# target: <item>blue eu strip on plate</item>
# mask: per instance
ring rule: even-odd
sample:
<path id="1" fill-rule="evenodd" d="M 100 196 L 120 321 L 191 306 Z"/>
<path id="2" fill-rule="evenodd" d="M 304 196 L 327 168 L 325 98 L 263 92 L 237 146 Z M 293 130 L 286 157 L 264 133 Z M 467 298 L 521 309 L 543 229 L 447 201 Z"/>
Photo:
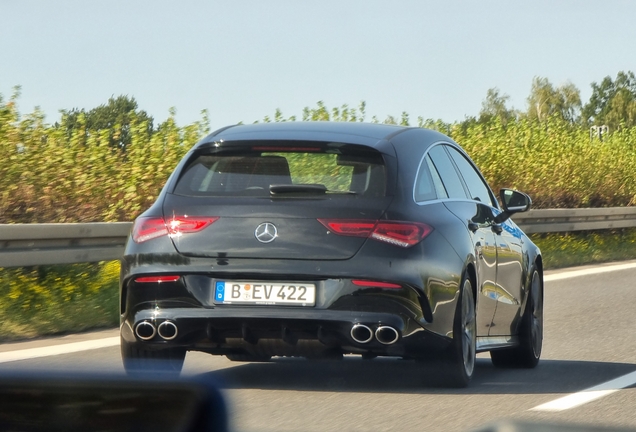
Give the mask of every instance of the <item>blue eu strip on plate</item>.
<path id="1" fill-rule="evenodd" d="M 217 301 L 222 301 L 224 300 L 225 282 L 216 282 L 215 297 Z"/>

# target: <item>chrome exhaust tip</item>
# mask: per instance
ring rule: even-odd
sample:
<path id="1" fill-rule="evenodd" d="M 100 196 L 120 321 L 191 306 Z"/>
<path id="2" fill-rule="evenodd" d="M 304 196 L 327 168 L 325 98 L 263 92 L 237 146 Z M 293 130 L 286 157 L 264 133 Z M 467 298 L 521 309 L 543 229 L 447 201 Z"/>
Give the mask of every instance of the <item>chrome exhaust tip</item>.
<path id="1" fill-rule="evenodd" d="M 362 324 L 356 323 L 351 329 L 350 333 L 353 340 L 358 343 L 363 344 L 370 342 L 373 338 L 373 331 L 367 326 Z"/>
<path id="2" fill-rule="evenodd" d="M 376 339 L 381 343 L 387 345 L 393 344 L 398 341 L 399 337 L 399 333 L 395 328 L 388 326 L 379 326 L 376 330 L 375 335 Z"/>
<path id="3" fill-rule="evenodd" d="M 135 329 L 135 333 L 138 338 L 145 341 L 152 339 L 156 335 L 157 331 L 155 327 L 151 322 L 147 321 L 141 321 L 136 325 Z"/>
<path id="4" fill-rule="evenodd" d="M 178 333 L 177 327 L 175 323 L 171 321 L 163 321 L 158 327 L 157 331 L 160 337 L 165 340 L 172 340 L 176 338 Z"/>

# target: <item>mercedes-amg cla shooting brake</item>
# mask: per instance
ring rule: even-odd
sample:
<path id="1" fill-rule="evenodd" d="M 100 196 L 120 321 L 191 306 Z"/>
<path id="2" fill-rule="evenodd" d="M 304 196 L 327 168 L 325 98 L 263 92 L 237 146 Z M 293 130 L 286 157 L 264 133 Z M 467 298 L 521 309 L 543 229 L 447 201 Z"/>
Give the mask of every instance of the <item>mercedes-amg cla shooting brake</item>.
<path id="1" fill-rule="evenodd" d="M 175 169 L 155 203 L 135 221 L 121 265 L 121 349 L 125 367 L 129 372 L 155 367 L 157 359 L 165 370 L 180 372 L 187 351 L 201 351 L 239 361 L 266 361 L 277 355 L 313 358 L 340 358 L 345 354 L 356 354 L 369 359 L 380 355 L 436 361 L 451 386 L 465 386 L 473 375 L 476 352 L 489 351 L 496 367 L 535 367 L 540 358 L 543 333 L 543 277 L 540 251 L 509 217 L 530 207 L 529 196 L 507 188 L 500 191 L 501 205 L 468 155 L 449 137 L 427 129 L 361 123 L 291 122 L 232 126 L 214 132 L 194 146 Z"/>

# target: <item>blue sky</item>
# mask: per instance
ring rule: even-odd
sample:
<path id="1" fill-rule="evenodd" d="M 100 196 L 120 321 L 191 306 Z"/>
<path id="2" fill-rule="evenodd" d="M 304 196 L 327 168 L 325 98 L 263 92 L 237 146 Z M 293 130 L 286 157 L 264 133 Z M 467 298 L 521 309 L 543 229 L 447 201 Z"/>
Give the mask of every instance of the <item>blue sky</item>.
<path id="1" fill-rule="evenodd" d="M 259 120 L 280 108 L 285 116 L 300 115 L 303 108 L 322 100 L 329 107 L 367 102 L 367 119 L 408 112 L 413 120 L 418 116 L 454 121 L 477 114 L 488 89 L 495 86 L 510 96 L 513 107 L 524 110 L 533 76 L 547 77 L 555 86 L 571 81 L 581 90 L 584 101 L 590 97 L 590 83 L 623 70 L 636 70 L 636 1 L 545 0 L 413 1 L 339 0 L 303 1 L 93 0 L 0 0 L 0 92 L 7 99 L 14 85 L 21 85 L 20 112 L 29 113 L 37 104 L 46 114 L 48 123 L 59 119 L 58 109 L 91 108 L 106 102 L 111 95 L 134 95 L 140 107 L 160 121 L 166 118 L 170 107 L 176 107 L 179 124 L 200 120 L 200 110 L 209 109 L 212 128 L 243 121 Z"/>

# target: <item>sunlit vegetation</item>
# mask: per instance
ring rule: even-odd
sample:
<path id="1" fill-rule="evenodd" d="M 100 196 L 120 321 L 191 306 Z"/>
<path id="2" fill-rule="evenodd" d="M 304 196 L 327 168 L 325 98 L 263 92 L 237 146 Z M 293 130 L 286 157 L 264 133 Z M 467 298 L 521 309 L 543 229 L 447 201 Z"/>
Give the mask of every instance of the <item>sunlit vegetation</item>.
<path id="1" fill-rule="evenodd" d="M 71 332 L 79 332 L 94 328 L 117 326 L 119 318 L 118 295 L 119 261 L 90 264 L 79 264 L 55 266 L 41 266 L 13 269 L 0 269 L 0 341 L 32 337 L 48 334 Z"/>

